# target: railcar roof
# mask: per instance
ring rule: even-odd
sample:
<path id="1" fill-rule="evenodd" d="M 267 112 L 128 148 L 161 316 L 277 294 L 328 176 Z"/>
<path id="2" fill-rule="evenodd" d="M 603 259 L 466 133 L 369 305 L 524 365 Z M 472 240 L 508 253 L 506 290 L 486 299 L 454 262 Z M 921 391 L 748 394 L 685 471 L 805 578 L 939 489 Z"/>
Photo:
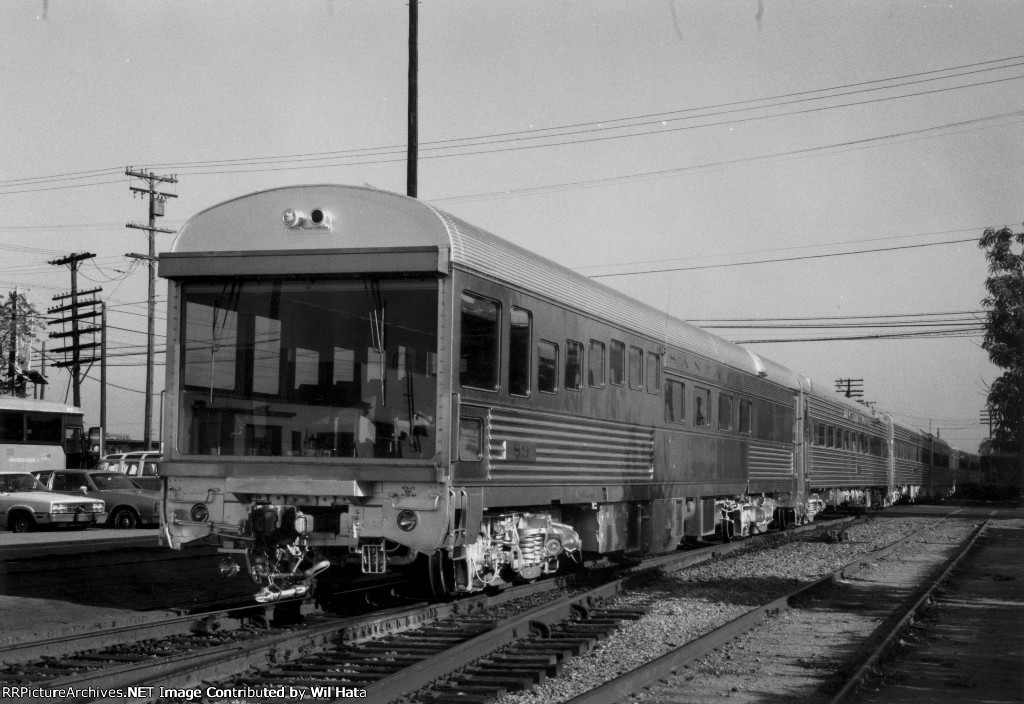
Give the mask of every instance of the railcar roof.
<path id="1" fill-rule="evenodd" d="M 190 219 L 180 230 L 171 248 L 173 254 L 227 252 L 235 253 L 277 251 L 363 249 L 383 247 L 436 247 L 447 255 L 449 264 L 504 283 L 521 286 L 544 297 L 608 320 L 636 332 L 701 355 L 793 389 L 808 387 L 794 372 L 707 331 L 665 313 L 488 232 L 418 199 L 366 187 L 329 185 L 287 186 L 242 196 L 204 210 Z M 331 214 L 331 228 L 288 229 L 281 216 L 288 208 L 308 214 L 315 207 Z"/>
<path id="2" fill-rule="evenodd" d="M 67 414 L 82 415 L 82 410 L 77 407 L 58 402 L 8 396 L 0 396 L 0 410 L 9 411 L 60 413 Z"/>

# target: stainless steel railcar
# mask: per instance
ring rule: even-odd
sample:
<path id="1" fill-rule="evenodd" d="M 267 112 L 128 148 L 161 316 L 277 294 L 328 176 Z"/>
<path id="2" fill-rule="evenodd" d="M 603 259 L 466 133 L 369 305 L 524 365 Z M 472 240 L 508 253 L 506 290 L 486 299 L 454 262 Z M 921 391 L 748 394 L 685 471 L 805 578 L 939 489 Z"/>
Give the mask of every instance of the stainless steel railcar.
<path id="1" fill-rule="evenodd" d="M 264 191 L 220 204 L 191 218 L 159 262 L 160 275 L 169 279 L 164 540 L 171 547 L 215 535 L 225 552 L 244 556 L 262 602 L 305 592 L 329 563 L 375 573 L 422 563 L 436 593 L 468 591 L 551 572 L 580 552 L 603 554 L 672 550 L 686 537 L 743 533 L 812 518 L 833 490 L 871 490 L 890 495 L 901 482 L 890 419 L 827 399 L 808 380 L 769 360 L 630 298 L 414 199 L 367 188 L 311 185 Z"/>

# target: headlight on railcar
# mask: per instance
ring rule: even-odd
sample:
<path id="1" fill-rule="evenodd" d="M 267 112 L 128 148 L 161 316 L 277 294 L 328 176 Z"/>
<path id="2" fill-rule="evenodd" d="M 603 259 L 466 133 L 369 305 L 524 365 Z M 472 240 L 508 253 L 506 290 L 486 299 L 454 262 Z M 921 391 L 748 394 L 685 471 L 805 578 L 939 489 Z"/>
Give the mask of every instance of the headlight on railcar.
<path id="1" fill-rule="evenodd" d="M 204 504 L 200 503 L 193 506 L 190 511 L 190 517 L 192 521 L 201 523 L 206 522 L 209 518 L 209 508 Z"/>
<path id="2" fill-rule="evenodd" d="M 414 511 L 408 510 L 403 510 L 397 515 L 396 522 L 400 530 L 407 532 L 411 532 L 416 528 L 418 521 L 418 516 Z"/>

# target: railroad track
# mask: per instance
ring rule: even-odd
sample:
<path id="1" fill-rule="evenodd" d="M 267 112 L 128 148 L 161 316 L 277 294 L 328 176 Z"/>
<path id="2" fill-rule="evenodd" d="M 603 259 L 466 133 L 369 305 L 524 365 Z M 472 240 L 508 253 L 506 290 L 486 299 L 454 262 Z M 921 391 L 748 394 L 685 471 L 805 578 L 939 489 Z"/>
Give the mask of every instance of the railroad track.
<path id="1" fill-rule="evenodd" d="M 478 596 L 443 605 L 418 605 L 357 618 L 320 620 L 270 632 L 245 627 L 244 620 L 226 625 L 226 615 L 189 616 L 141 626 L 88 634 L 93 650 L 26 663 L 30 648 L 44 649 L 58 645 L 52 642 L 21 646 L 21 654 L 0 650 L 0 661 L 18 660 L 22 663 L 0 673 L 3 685 L 38 687 L 34 701 L 105 701 L 95 692 L 115 691 L 108 701 L 123 701 L 129 687 L 154 689 L 135 691 L 140 702 L 160 695 L 164 688 L 190 688 L 201 682 L 220 691 L 265 691 L 284 686 L 330 694 L 334 687 L 365 688 L 367 701 L 391 702 L 423 688 L 430 700 L 443 701 L 446 696 L 461 696 L 459 702 L 474 701 L 452 692 L 503 690 L 529 686 L 558 673 L 563 660 L 586 651 L 625 620 L 640 618 L 642 610 L 602 609 L 601 603 L 648 578 L 658 568 L 677 569 L 762 545 L 793 539 L 815 527 L 810 527 L 659 557 L 620 572 L 625 575 L 596 587 L 575 586 L 576 593 L 501 616 L 486 613 L 508 603 L 565 586 L 569 580 L 553 580 L 508 590 L 496 596 Z M 97 649 L 97 640 L 112 642 L 111 648 Z M 80 697 L 67 697 L 66 691 L 87 693 Z M 65 651 L 74 650 L 74 644 L 61 643 Z M 138 645 L 141 638 L 153 639 L 153 643 Z M 63 693 L 47 698 L 47 691 Z"/>
<path id="2" fill-rule="evenodd" d="M 871 637 L 871 642 L 882 641 L 877 647 L 856 650 L 863 659 L 843 667 L 838 674 L 821 678 L 827 690 L 839 692 L 833 696 L 824 691 L 800 692 L 801 700 L 845 704 L 860 684 L 934 591 L 969 550 L 986 524 L 976 527 L 951 556 L 934 569 L 922 585 L 913 590 L 913 598 L 882 606 L 879 595 L 862 595 L 863 603 L 852 602 L 849 590 L 835 587 L 856 580 L 858 575 L 944 523 L 942 519 L 884 547 L 861 556 L 835 571 L 755 608 L 712 631 L 612 680 L 567 700 L 565 704 L 611 704 L 628 700 L 642 702 L 691 702 L 725 694 L 736 700 L 763 701 L 768 689 L 757 689 L 757 682 L 767 677 L 787 675 L 785 657 L 772 657 L 772 646 L 764 647 L 764 640 L 742 643 L 743 639 L 773 620 L 780 620 L 790 610 L 807 609 L 819 623 L 833 614 L 851 610 L 870 609 L 875 620 L 886 619 Z M 793 629 L 771 631 L 769 643 L 780 644 L 779 649 L 792 648 Z M 793 655 L 800 671 L 798 677 L 807 678 L 816 665 L 810 659 Z M 826 648 L 827 644 L 811 643 L 810 648 Z M 744 678 L 735 674 L 757 673 Z M 793 689 L 788 689 L 789 696 L 796 697 Z M 832 595 L 821 593 L 833 589 Z"/>

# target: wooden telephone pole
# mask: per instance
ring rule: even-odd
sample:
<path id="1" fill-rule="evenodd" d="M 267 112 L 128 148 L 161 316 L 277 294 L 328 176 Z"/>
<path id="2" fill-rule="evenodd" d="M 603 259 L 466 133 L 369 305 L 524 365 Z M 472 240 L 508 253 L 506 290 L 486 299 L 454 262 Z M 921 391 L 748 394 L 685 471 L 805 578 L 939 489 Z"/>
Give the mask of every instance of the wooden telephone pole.
<path id="1" fill-rule="evenodd" d="M 49 334 L 49 338 L 70 338 L 70 345 L 51 350 L 55 353 L 64 353 L 65 357 L 64 361 L 52 364 L 56 367 L 68 367 L 71 375 L 73 391 L 73 406 L 81 407 L 81 383 L 83 376 L 81 369 L 83 364 L 96 362 L 95 349 L 101 345 L 95 339 L 96 333 L 105 334 L 102 329 L 94 325 L 83 327 L 81 321 L 99 316 L 99 301 L 93 297 L 103 289 L 101 287 L 79 292 L 77 285 L 77 273 L 80 262 L 95 257 L 95 253 L 79 253 L 48 262 L 52 265 L 68 265 L 71 273 L 71 293 L 55 296 L 51 299 L 56 302 L 71 301 L 48 309 L 48 314 L 66 313 L 64 317 L 48 321 L 50 325 L 62 324 L 63 331 Z M 91 336 L 91 342 L 81 342 L 84 335 Z M 82 354 L 85 350 L 89 350 L 89 357 Z M 81 300 L 85 296 L 93 296 L 87 300 Z"/>
<path id="2" fill-rule="evenodd" d="M 156 258 L 154 237 L 156 232 L 173 234 L 173 230 L 155 227 L 155 218 L 164 216 L 164 204 L 167 198 L 176 198 L 177 195 L 156 190 L 157 183 L 177 183 L 176 176 L 159 176 L 150 172 L 136 171 L 129 167 L 124 171 L 126 175 L 141 179 L 147 184 L 147 188 L 130 187 L 134 194 L 149 195 L 149 226 L 128 222 L 125 227 L 147 231 L 148 238 L 148 255 L 129 253 L 125 256 L 146 260 L 148 267 L 148 305 L 146 382 L 145 399 L 144 435 L 145 449 L 150 450 L 152 435 L 154 347 L 155 287 L 155 264 Z"/>

